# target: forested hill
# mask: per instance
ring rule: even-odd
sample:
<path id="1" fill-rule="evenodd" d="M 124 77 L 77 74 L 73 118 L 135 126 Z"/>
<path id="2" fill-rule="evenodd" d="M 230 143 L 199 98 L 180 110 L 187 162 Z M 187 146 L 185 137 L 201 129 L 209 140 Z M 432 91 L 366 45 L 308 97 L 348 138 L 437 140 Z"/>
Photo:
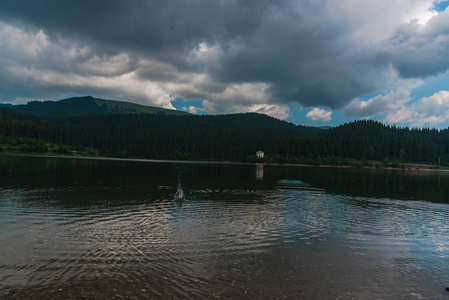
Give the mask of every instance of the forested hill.
<path id="1" fill-rule="evenodd" d="M 32 101 L 23 105 L 5 105 L 19 112 L 36 115 L 53 117 L 56 116 L 71 116 L 82 115 L 105 114 L 130 113 L 133 114 L 148 114 L 171 115 L 187 115 L 188 113 L 184 112 L 149 106 L 142 105 L 123 101 L 98 99 L 90 96 L 83 97 L 76 97 L 55 101 Z"/>
<path id="2" fill-rule="evenodd" d="M 436 163 L 440 160 L 442 165 L 449 163 L 449 129 L 444 130 L 408 128 L 399 128 L 395 126 L 388 126 L 376 121 L 361 120 L 333 128 L 319 133 L 312 138 L 304 141 L 304 145 L 309 153 L 313 153 L 322 157 L 327 157 L 331 156 L 373 160 L 394 160 L 414 162 Z"/>
<path id="3" fill-rule="evenodd" d="M 104 155 L 118 157 L 133 157 L 167 159 L 204 159 L 245 161 L 247 157 L 259 150 L 263 150 L 269 153 L 282 153 L 288 149 L 295 150 L 295 146 L 300 142 L 301 137 L 322 131 L 314 127 L 299 126 L 264 115 L 254 113 L 210 116 L 187 115 L 183 116 L 168 115 L 126 114 L 105 114 L 65 117 L 46 117 L 19 113 L 9 108 L 0 108 L 0 135 L 33 137 L 57 144 L 74 145 L 79 145 L 100 150 Z"/>
<path id="4" fill-rule="evenodd" d="M 105 114 L 59 117 L 46 117 L 20 113 L 9 107 L 1 107 L 0 112 L 0 135 L 8 136 L 38 138 L 50 143 L 72 146 L 78 145 L 99 150 L 103 155 L 117 157 L 168 159 L 182 159 L 247 161 L 249 156 L 262 149 L 269 157 L 276 157 L 278 162 L 293 162 L 318 161 L 322 158 L 338 158 L 416 162 L 449 164 L 449 130 L 399 128 L 385 125 L 375 121 L 358 121 L 325 130 L 312 127 L 299 126 L 264 115 L 254 113 L 210 116 L 142 114 Z"/>

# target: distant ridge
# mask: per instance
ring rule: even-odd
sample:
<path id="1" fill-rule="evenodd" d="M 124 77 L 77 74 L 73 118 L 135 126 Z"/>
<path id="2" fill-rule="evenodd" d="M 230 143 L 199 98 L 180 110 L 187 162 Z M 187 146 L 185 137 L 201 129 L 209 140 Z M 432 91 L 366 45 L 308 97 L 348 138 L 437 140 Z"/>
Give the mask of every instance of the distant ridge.
<path id="1" fill-rule="evenodd" d="M 94 102 L 100 107 L 107 110 L 110 113 L 142 113 L 147 114 L 170 115 L 190 115 L 186 112 L 149 106 L 129 102 L 114 100 L 108 100 L 96 98 L 93 98 Z"/>
<path id="2" fill-rule="evenodd" d="M 146 114 L 169 115 L 189 115 L 189 113 L 180 111 L 142 105 L 123 101 L 99 99 L 91 96 L 86 96 L 82 97 L 74 97 L 56 101 L 32 101 L 23 105 L 9 105 L 7 106 L 19 112 L 30 114 L 50 117 L 63 116 L 70 116 L 116 114 Z"/>

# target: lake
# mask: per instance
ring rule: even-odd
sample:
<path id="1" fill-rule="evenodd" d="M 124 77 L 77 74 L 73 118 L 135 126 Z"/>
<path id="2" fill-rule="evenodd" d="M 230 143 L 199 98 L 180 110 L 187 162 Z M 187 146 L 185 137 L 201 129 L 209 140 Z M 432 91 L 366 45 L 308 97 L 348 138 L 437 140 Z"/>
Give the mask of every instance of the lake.
<path id="1" fill-rule="evenodd" d="M 114 298 L 215 299 L 449 299 L 449 274 L 449 173 L 259 165 L 95 160 L 60 158 L 0 156 L 0 298 L 64 299 L 71 298 L 110 299 Z M 184 197 L 175 197 L 181 190 Z"/>

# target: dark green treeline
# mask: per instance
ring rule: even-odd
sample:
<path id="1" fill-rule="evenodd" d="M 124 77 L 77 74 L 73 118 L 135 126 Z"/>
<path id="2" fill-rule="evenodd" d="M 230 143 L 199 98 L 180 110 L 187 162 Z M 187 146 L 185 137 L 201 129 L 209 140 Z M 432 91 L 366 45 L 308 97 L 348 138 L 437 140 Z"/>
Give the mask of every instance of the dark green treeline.
<path id="1" fill-rule="evenodd" d="M 210 116 L 133 115 L 128 114 L 57 117 L 44 117 L 19 113 L 9 108 L 0 108 L 0 135 L 38 138 L 50 143 L 69 145 L 79 145 L 100 150 L 103 155 L 117 157 L 133 157 L 163 159 L 200 159 L 244 161 L 258 150 L 263 150 L 266 154 L 288 158 L 299 157 L 338 157 L 356 159 L 381 160 L 394 160 L 416 162 L 436 163 L 440 160 L 442 165 L 449 161 L 449 130 L 398 128 L 394 126 L 387 126 L 375 121 L 358 121 L 324 131 L 313 127 L 299 126 L 256 113 Z"/>
<path id="2" fill-rule="evenodd" d="M 57 144 L 74 145 L 79 145 L 100 150 L 103 155 L 117 157 L 134 157 L 164 159 L 209 159 L 245 161 L 247 156 L 252 154 L 261 149 L 269 153 L 276 153 L 291 146 L 293 150 L 300 142 L 300 137 L 318 132 L 317 128 L 293 125 L 267 116 L 254 113 L 212 116 L 186 116 L 129 114 L 78 116 L 66 117 L 45 117 L 18 113 L 8 108 L 0 108 L 0 134 L 7 136 L 23 136 L 37 138 Z"/>
<path id="3" fill-rule="evenodd" d="M 376 121 L 362 120 L 339 126 L 330 130 L 319 133 L 309 140 L 307 152 L 316 154 L 322 157 L 334 156 L 358 159 L 379 160 L 396 160 L 410 162 L 437 163 L 440 161 L 442 165 L 449 163 L 449 129 L 440 130 L 424 128 L 420 129 L 399 128 L 395 126 L 388 126 Z"/>

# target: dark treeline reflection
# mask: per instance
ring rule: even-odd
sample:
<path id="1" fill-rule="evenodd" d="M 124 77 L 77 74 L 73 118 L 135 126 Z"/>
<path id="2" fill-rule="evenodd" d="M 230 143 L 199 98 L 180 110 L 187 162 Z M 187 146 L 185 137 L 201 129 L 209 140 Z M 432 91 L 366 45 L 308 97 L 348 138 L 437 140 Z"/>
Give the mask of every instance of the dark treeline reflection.
<path id="1" fill-rule="evenodd" d="M 190 191 L 206 190 L 210 191 L 219 190 L 249 190 L 272 189 L 276 186 L 277 177 L 261 181 L 255 180 L 254 165 L 192 163 L 106 160 L 94 160 L 63 158 L 29 157 L 25 156 L 0 156 L 0 186 L 3 190 L 35 192 L 51 190 L 52 195 L 58 195 L 54 202 L 46 204 L 77 206 L 82 205 L 105 205 L 109 206 L 150 202 L 160 200 L 173 199 L 178 183 L 182 186 L 186 195 L 190 198 L 194 197 Z M 29 195 L 21 200 L 30 203 L 40 200 Z M 226 199 L 219 198 L 220 201 L 232 200 L 232 196 Z M 244 200 L 258 200 L 255 194 L 254 198 Z M 42 199 L 49 200 L 43 195 Z"/>
<path id="2" fill-rule="evenodd" d="M 128 202 L 154 201 L 173 197 L 179 182 L 185 190 L 187 196 L 194 197 L 189 191 L 208 190 L 275 190 L 278 181 L 283 179 L 298 180 L 317 188 L 323 189 L 332 194 L 408 200 L 420 200 L 444 203 L 449 203 L 449 173 L 439 172 L 355 169 L 304 167 L 293 166 L 214 164 L 168 162 L 145 162 L 97 160 L 14 156 L 0 156 L 0 186 L 4 189 L 20 190 L 54 189 L 61 197 L 55 203 L 67 205 L 86 205 L 102 203 L 121 205 Z M 249 201 L 257 198 L 256 194 L 253 199 L 244 199 Z"/>
<path id="3" fill-rule="evenodd" d="M 62 158 L 30 157 L 24 156 L 0 156 L 0 179 L 3 185 L 25 185 L 29 187 L 66 186 L 78 185 L 97 186 L 103 182 L 108 185 L 141 187 L 158 186 L 176 186 L 179 180 L 184 184 L 194 186 L 198 188 L 232 188 L 256 187 L 257 183 L 254 179 L 254 165 L 236 164 L 220 164 L 176 162 L 125 161 L 115 160 L 98 160 Z M 275 185 L 275 177 L 263 184 L 266 188 L 269 181 L 271 186 Z"/>
<path id="4" fill-rule="evenodd" d="M 420 171 L 400 170 L 382 170 L 341 168 L 297 167 L 287 167 L 283 169 L 279 168 L 273 171 L 277 177 L 287 179 L 301 180 L 315 187 L 323 189 L 332 194 L 339 194 L 352 196 L 384 198 L 403 200 L 419 200 L 443 203 L 449 203 L 449 173 L 445 172 Z M 265 167 L 265 174 L 267 174 L 267 167 Z"/>

